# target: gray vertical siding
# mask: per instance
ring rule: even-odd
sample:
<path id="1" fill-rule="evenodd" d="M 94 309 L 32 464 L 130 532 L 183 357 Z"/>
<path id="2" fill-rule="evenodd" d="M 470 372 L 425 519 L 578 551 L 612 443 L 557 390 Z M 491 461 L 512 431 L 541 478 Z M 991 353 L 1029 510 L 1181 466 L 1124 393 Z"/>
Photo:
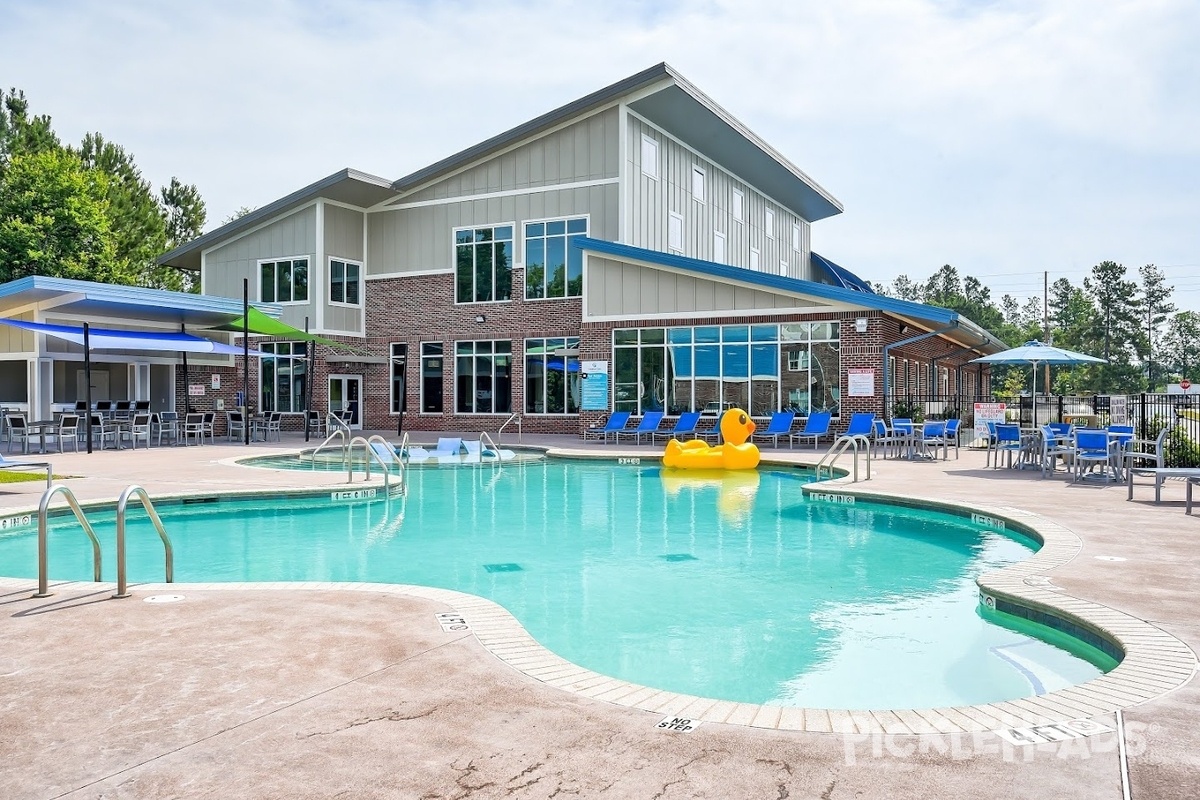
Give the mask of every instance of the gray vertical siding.
<path id="1" fill-rule="evenodd" d="M 634 318 L 647 315 L 738 312 L 750 310 L 779 310 L 825 306 L 825 302 L 723 283 L 719 281 L 630 264 L 594 255 L 588 255 L 585 273 L 585 315 L 589 317 L 623 317 Z"/>
<path id="2" fill-rule="evenodd" d="M 673 211 L 683 218 L 684 237 L 682 255 L 712 261 L 714 231 L 726 233 L 726 262 L 733 266 L 748 267 L 751 246 L 761 251 L 760 269 L 765 272 L 781 274 L 781 260 L 788 264 L 785 274 L 790 277 L 812 280 L 809 258 L 810 244 L 810 224 L 787 209 L 767 199 L 752 187 L 630 113 L 627 133 L 627 163 L 628 245 L 668 252 L 668 218 Z M 659 178 L 655 179 L 643 174 L 641 161 L 643 135 L 658 143 Z M 700 167 L 705 172 L 706 196 L 702 204 L 692 194 L 692 166 Z M 743 222 L 733 219 L 732 202 L 735 188 L 744 194 Z M 775 215 L 774 237 L 767 238 L 764 228 L 765 209 L 771 209 Z M 800 251 L 792 249 L 792 224 L 799 224 L 801 233 Z"/>
<path id="3" fill-rule="evenodd" d="M 357 334 L 363 330 L 363 306 L 354 307 L 333 304 L 329 301 L 330 259 L 353 261 L 363 265 L 361 295 L 365 295 L 365 269 L 363 247 L 363 229 L 365 213 L 326 203 L 324 207 L 324 265 L 322 271 L 324 285 L 320 287 L 320 297 L 324 303 L 324 329 L 328 331 L 343 331 Z"/>
<path id="4" fill-rule="evenodd" d="M 259 260 L 286 257 L 305 256 L 309 257 L 309 303 L 284 307 L 282 320 L 302 328 L 305 316 L 315 319 L 315 298 L 323 294 L 314 278 L 326 272 L 316 264 L 316 219 L 315 206 L 299 210 L 235 241 L 215 248 L 205 255 L 204 274 L 205 293 L 213 295 L 238 298 L 242 296 L 243 278 L 250 278 L 250 299 L 257 302 L 260 293 Z"/>
<path id="5" fill-rule="evenodd" d="M 426 201 L 575 182 L 617 177 L 619 164 L 618 110 L 615 106 L 562 129 L 543 136 L 405 197 L 402 202 Z"/>
<path id="6" fill-rule="evenodd" d="M 31 354 L 35 352 L 36 348 L 35 334 L 33 332 L 9 325 L 0 325 L 0 353 L 13 354 Z M 10 318 L 25 321 L 33 321 L 33 312 L 25 312 L 18 314 L 5 314 Z"/>
<path id="7" fill-rule="evenodd" d="M 453 229 L 466 226 L 516 223 L 514 260 L 524 262 L 520 224 L 524 221 L 558 217 L 590 215 L 589 234 L 594 237 L 615 240 L 618 234 L 618 191 L 616 183 L 563 190 L 550 190 L 494 198 L 445 203 L 393 211 L 376 212 L 369 215 L 367 268 L 370 275 L 432 270 L 448 270 L 453 268 Z"/>

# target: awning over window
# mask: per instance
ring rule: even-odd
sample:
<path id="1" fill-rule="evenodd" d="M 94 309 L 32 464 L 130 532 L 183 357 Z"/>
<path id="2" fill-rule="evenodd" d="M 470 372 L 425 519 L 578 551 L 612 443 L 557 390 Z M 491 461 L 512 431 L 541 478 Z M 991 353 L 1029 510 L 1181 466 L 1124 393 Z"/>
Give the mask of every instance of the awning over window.
<path id="1" fill-rule="evenodd" d="M 90 350 L 132 350 L 156 352 L 204 353 L 243 355 L 243 348 L 180 332 L 150 332 L 89 327 L 88 342 Z M 0 323 L 44 334 L 82 346 L 84 338 L 82 327 L 67 326 L 0 318 Z M 257 357 L 278 357 L 251 348 L 249 355 Z"/>

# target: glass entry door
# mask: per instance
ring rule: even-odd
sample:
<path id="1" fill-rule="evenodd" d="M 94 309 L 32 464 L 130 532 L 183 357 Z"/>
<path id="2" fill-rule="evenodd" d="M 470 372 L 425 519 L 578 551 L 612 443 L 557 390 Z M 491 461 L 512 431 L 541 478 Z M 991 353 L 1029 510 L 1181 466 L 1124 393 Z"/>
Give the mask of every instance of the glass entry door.
<path id="1" fill-rule="evenodd" d="M 328 403 L 329 413 L 339 416 L 344 420 L 354 429 L 362 429 L 361 387 L 362 377 L 354 375 L 330 375 L 329 380 Z"/>

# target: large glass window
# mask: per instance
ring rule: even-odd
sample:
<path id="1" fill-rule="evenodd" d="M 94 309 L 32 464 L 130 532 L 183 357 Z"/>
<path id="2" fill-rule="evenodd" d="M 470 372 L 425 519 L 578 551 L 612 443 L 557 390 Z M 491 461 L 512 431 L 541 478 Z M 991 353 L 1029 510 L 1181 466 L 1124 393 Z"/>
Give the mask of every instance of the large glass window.
<path id="1" fill-rule="evenodd" d="M 261 412 L 301 412 L 305 409 L 307 400 L 306 369 L 306 342 L 267 342 L 258 345 L 258 349 L 268 355 L 260 359 Z"/>
<path id="2" fill-rule="evenodd" d="M 524 245 L 527 299 L 575 297 L 582 295 L 582 251 L 572 246 L 574 241 L 587 234 L 588 228 L 587 218 L 575 218 L 526 223 Z"/>
<path id="3" fill-rule="evenodd" d="M 308 258 L 293 258 L 273 261 L 260 262 L 260 301 L 265 302 L 285 303 L 296 302 L 306 302 L 308 298 Z"/>
<path id="4" fill-rule="evenodd" d="M 439 342 L 426 342 L 421 344 L 421 381 L 420 388 L 422 413 L 441 413 L 443 409 L 443 344 Z"/>
<path id="5" fill-rule="evenodd" d="M 403 343 L 390 343 L 390 409 L 392 414 L 402 413 L 406 411 L 406 393 L 407 373 L 406 369 L 407 353 L 407 345 Z"/>
<path id="6" fill-rule="evenodd" d="M 361 265 L 357 263 L 331 259 L 330 264 L 330 302 L 357 305 L 361 304 L 360 278 L 361 274 Z"/>
<path id="7" fill-rule="evenodd" d="M 511 341 L 461 341 L 455 343 L 456 409 L 458 413 L 507 413 L 511 411 Z"/>
<path id="8" fill-rule="evenodd" d="M 579 339 L 575 337 L 561 338 L 525 339 L 525 411 L 529 414 L 577 414 L 579 410 L 581 386 L 580 382 Z"/>
<path id="9" fill-rule="evenodd" d="M 512 269 L 513 225 L 455 230 L 456 264 L 456 303 L 503 301 L 511 299 Z"/>
<path id="10" fill-rule="evenodd" d="M 747 408 L 754 416 L 766 416 L 775 410 L 790 409 L 805 414 L 826 409 L 838 414 L 840 398 L 840 357 L 839 326 L 835 321 L 814 323 L 764 324 L 665 328 L 620 329 L 613 332 L 614 408 L 639 413 L 663 409 L 672 415 L 691 410 L 714 414 L 733 406 Z"/>

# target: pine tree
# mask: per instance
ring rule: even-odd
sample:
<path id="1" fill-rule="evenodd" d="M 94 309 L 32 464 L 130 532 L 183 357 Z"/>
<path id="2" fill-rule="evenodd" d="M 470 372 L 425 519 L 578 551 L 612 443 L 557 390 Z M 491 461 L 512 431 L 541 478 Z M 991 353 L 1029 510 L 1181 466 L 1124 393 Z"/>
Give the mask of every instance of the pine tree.
<path id="1" fill-rule="evenodd" d="M 1148 388 L 1151 393 L 1157 389 L 1158 382 L 1155 377 L 1153 356 L 1158 348 L 1163 326 L 1176 310 L 1176 306 L 1169 300 L 1174 290 L 1174 286 L 1168 286 L 1163 272 L 1153 264 L 1146 264 L 1139 269 L 1142 280 L 1142 294 L 1141 301 L 1145 319 L 1146 351 L 1146 368 Z"/>

